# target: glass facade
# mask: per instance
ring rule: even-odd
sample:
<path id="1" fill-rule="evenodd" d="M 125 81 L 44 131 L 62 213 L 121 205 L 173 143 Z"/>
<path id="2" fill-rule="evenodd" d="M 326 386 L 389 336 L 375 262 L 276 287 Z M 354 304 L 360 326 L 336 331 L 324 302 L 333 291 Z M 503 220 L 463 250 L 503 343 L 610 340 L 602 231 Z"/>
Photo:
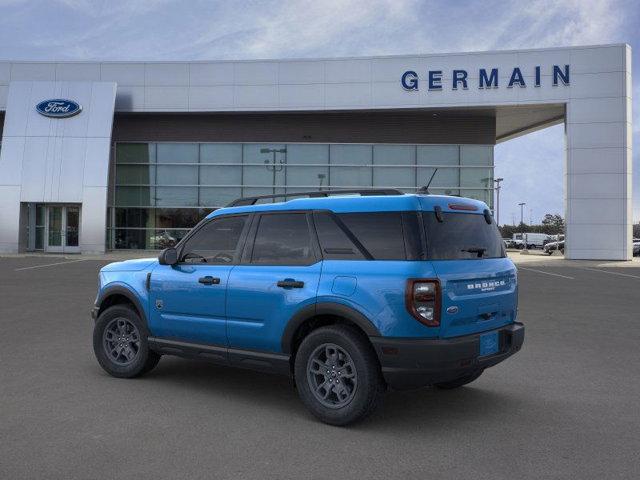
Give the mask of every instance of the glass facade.
<path id="1" fill-rule="evenodd" d="M 493 145 L 409 145 L 387 144 L 310 144 L 202 143 L 117 143 L 115 150 L 115 169 L 111 195 L 108 247 L 112 249 L 160 249 L 175 244 L 205 215 L 239 197 L 315 190 L 329 187 L 338 188 L 386 187 L 399 189 L 409 193 L 426 184 L 436 168 L 437 172 L 429 188 L 432 193 L 465 196 L 482 200 L 492 207 L 493 195 Z"/>

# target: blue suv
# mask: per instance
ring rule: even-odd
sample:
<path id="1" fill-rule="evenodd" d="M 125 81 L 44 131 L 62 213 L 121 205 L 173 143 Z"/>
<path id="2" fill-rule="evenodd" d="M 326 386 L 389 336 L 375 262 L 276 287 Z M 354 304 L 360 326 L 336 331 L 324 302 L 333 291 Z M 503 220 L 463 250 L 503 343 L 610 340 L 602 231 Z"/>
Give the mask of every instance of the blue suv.
<path id="1" fill-rule="evenodd" d="M 431 385 L 448 390 L 476 380 L 485 370 L 520 350 L 524 339 L 524 326 L 517 322 L 517 270 L 506 256 L 503 243 L 488 207 L 478 200 L 448 196 L 406 194 L 393 190 L 327 191 L 288 195 L 300 197 L 275 203 L 277 196 L 243 198 L 206 216 L 176 247 L 164 250 L 158 258 L 123 261 L 105 266 L 99 273 L 99 290 L 92 315 L 95 320 L 93 346 L 99 364 L 115 377 L 135 377 L 150 371 L 164 354 L 210 360 L 217 363 L 292 376 L 303 403 L 321 421 L 340 426 L 362 419 L 373 411 L 387 388 L 404 389 Z"/>

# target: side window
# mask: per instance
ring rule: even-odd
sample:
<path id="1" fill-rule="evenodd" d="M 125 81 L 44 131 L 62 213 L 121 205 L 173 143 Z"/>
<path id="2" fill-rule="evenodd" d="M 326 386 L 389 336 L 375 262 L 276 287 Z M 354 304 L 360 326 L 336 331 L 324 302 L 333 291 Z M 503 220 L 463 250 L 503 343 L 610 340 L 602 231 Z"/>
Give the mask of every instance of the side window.
<path id="1" fill-rule="evenodd" d="M 362 253 L 335 221 L 331 214 L 324 212 L 314 212 L 314 221 L 321 247 L 323 258 L 329 260 L 361 260 L 365 259 Z"/>
<path id="2" fill-rule="evenodd" d="M 406 260 L 407 258 L 403 233 L 402 217 L 400 212 L 377 212 L 375 213 L 352 213 L 338 214 L 338 216 L 369 252 L 375 260 Z"/>
<path id="3" fill-rule="evenodd" d="M 305 213 L 288 213 L 284 214 L 264 214 L 260 216 L 251 259 L 251 264 L 280 265 L 309 265 L 315 261 L 308 222 Z"/>
<path id="4" fill-rule="evenodd" d="M 230 264 L 234 262 L 238 248 L 238 244 L 244 227 L 247 221 L 248 215 L 239 216 L 223 217 L 212 220 L 199 229 L 186 243 L 182 251 L 182 261 L 188 263 L 226 264 Z"/>

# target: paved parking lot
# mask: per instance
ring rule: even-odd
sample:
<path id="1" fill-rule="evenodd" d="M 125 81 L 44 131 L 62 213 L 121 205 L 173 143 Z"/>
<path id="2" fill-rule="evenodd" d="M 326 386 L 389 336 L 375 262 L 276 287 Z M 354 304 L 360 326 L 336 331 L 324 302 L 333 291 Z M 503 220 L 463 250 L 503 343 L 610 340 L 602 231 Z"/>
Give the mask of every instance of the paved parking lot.
<path id="1" fill-rule="evenodd" d="M 581 263 L 574 266 L 520 265 L 520 319 L 528 325 L 524 350 L 508 361 L 486 372 L 476 383 L 456 391 L 422 390 L 388 394 L 380 411 L 364 423 L 346 429 L 322 425 L 307 414 L 287 379 L 168 357 L 149 375 L 137 380 L 117 380 L 106 375 L 95 362 L 91 347 L 92 323 L 88 314 L 96 292 L 96 271 L 107 261 L 36 257 L 0 259 L 0 479 L 215 478 L 340 478 L 385 478 L 520 479 L 565 478 L 588 479 L 637 478 L 639 470 L 640 428 L 640 268 L 613 268 Z"/>

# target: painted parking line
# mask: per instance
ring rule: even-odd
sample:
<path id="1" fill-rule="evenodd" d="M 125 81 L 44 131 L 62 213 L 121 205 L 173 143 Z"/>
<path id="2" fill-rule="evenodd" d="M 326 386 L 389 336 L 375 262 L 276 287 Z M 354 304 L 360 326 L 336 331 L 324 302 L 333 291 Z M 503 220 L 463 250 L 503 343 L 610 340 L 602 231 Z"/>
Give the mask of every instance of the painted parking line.
<path id="1" fill-rule="evenodd" d="M 518 267 L 518 270 L 521 270 L 530 271 L 542 274 L 553 276 L 574 280 L 575 278 L 573 277 L 559 274 L 540 270 L 529 268 L 522 267 Z"/>
<path id="2" fill-rule="evenodd" d="M 13 271 L 18 271 L 34 269 L 47 267 L 66 264 L 73 263 L 81 262 L 86 260 L 88 259 L 80 259 L 78 260 L 74 260 L 62 262 L 53 263 L 49 264 L 39 265 L 18 268 Z"/>
<path id="3" fill-rule="evenodd" d="M 585 267 L 581 267 L 581 269 L 598 272 L 614 275 L 633 278 L 640 279 L 640 276 L 636 275 L 627 274 L 618 272 L 613 272 L 605 270 L 594 268 Z"/>

